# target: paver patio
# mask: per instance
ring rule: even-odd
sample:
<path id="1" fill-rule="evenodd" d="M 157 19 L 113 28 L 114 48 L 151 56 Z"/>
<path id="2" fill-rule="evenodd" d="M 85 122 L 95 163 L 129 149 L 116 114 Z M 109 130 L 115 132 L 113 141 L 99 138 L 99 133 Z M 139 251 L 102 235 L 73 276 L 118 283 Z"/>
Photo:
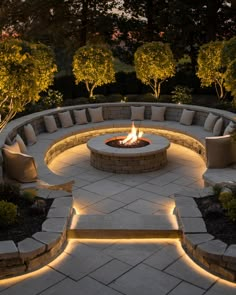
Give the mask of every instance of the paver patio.
<path id="1" fill-rule="evenodd" d="M 154 294 L 185 295 L 198 295 L 202 294 L 209 295 L 236 295 L 236 284 L 230 283 L 210 274 L 195 264 L 185 253 L 182 248 L 179 239 L 133 239 L 127 240 L 119 239 L 76 239 L 70 240 L 65 250 L 57 259 L 38 271 L 19 277 L 0 281 L 0 294 L 13 295 L 17 294 L 32 295 L 65 295 L 93 294 L 110 295 L 150 295 Z M 172 214 L 174 203 L 171 194 L 185 190 L 190 190 L 194 193 L 198 189 L 203 187 L 202 175 L 205 169 L 205 165 L 200 156 L 190 150 L 180 146 L 172 144 L 168 152 L 169 163 L 164 169 L 155 172 L 135 175 L 115 174 L 99 171 L 89 165 L 89 153 L 85 145 L 73 148 L 63 153 L 54 160 L 49 167 L 56 173 L 75 178 L 75 184 L 73 192 L 77 214 L 113 216 L 123 219 L 141 214 L 150 215 L 158 215 L 167 217 Z"/>

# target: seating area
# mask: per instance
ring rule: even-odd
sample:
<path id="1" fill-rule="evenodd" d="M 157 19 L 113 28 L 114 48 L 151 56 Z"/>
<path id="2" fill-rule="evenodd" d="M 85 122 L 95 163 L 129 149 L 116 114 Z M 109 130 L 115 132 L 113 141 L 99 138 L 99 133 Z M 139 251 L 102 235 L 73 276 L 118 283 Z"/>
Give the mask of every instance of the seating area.
<path id="1" fill-rule="evenodd" d="M 212 185 L 218 182 L 217 178 L 222 176 L 224 181 L 230 180 L 231 170 L 231 166 L 235 161 L 235 155 L 231 139 L 229 134 L 234 130 L 236 121 L 235 114 L 225 111 L 196 106 L 168 104 L 134 103 L 114 103 L 114 104 L 80 105 L 55 109 L 29 115 L 13 121 L 9 124 L 0 136 L 1 142 L 6 143 L 3 147 L 3 152 L 5 160 L 6 172 L 10 178 L 14 178 L 20 182 L 33 182 L 38 178 L 44 181 L 43 174 L 49 173 L 47 166 L 54 157 L 65 150 L 78 144 L 86 142 L 89 137 L 96 136 L 99 131 L 114 132 L 122 128 L 129 128 L 132 120 L 136 121 L 137 127 L 166 137 L 172 142 L 180 144 L 194 150 L 202 156 L 206 162 L 207 170 L 203 176 L 208 184 Z M 18 172 L 14 170 L 14 162 L 24 166 L 20 171 L 25 171 L 25 175 L 13 175 Z M 56 180 L 56 184 L 61 181 L 63 180 Z M 219 169 L 216 174 L 214 169 Z"/>
<path id="2" fill-rule="evenodd" d="M 49 110 L 29 115 L 10 122 L 0 135 L 0 139 L 2 143 L 3 157 L 4 177 L 15 180 L 21 183 L 23 187 L 32 186 L 45 189 L 53 189 L 53 198 L 58 199 L 55 211 L 48 219 L 47 223 L 43 227 L 42 232 L 52 233 L 57 230 L 60 234 L 50 244 L 56 247 L 52 256 L 35 244 L 35 248 L 32 252 L 32 246 L 24 246 L 20 252 L 30 248 L 32 253 L 28 254 L 30 268 L 22 269 L 23 273 L 40 267 L 40 263 L 47 263 L 45 256 L 50 260 L 59 254 L 64 249 L 67 233 L 71 237 L 77 237 L 68 226 L 73 213 L 73 202 L 66 206 L 65 213 L 62 218 L 60 204 L 64 204 L 63 198 L 67 197 L 71 199 L 71 194 L 74 178 L 56 175 L 49 167 L 55 158 L 70 148 L 74 148 L 87 142 L 90 138 L 101 134 L 123 132 L 129 131 L 133 120 L 137 127 L 145 132 L 160 135 L 167 138 L 170 142 L 184 146 L 199 154 L 206 164 L 207 168 L 203 176 L 206 186 L 211 186 L 224 182 L 236 182 L 235 161 L 230 134 L 234 128 L 236 121 L 235 114 L 224 111 L 202 107 L 189 105 L 138 103 L 113 103 L 115 104 L 80 105 Z M 181 219 L 181 214 L 177 211 L 180 229 L 167 225 L 167 236 L 174 237 L 181 237 L 185 246 L 192 250 L 196 245 L 188 246 L 190 242 L 184 235 L 199 234 L 195 227 L 193 232 L 184 229 Z M 55 216 L 64 220 L 62 224 L 55 224 Z M 234 281 L 232 277 L 223 275 L 223 271 L 217 274 Z M 100 217 L 99 224 L 106 224 L 106 220 Z M 14 168 L 14 164 L 21 168 L 20 172 Z M 91 221 L 85 219 L 84 224 L 88 225 Z M 207 234 L 205 226 L 202 233 Z M 145 223 L 145 219 L 136 223 Z M 153 234 L 152 228 L 150 232 L 151 238 Z M 80 236 L 83 229 L 79 228 Z M 75 225 L 75 232 L 79 229 Z M 130 227 L 123 230 L 129 230 L 130 236 Z M 209 268 L 210 272 L 215 270 Z M 181 197 L 176 194 L 176 198 Z M 51 249 L 48 244 L 47 249 Z"/>

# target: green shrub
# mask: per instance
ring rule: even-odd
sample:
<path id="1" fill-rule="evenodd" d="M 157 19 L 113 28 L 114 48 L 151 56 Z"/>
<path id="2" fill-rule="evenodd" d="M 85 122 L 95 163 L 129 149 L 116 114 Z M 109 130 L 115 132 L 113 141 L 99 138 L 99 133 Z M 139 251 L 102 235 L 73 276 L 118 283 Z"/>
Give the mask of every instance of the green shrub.
<path id="1" fill-rule="evenodd" d="M 112 94 L 111 93 L 108 97 L 107 95 L 107 102 L 120 102 L 124 99 L 123 95 L 119 94 L 114 94 L 116 93 Z"/>
<path id="2" fill-rule="evenodd" d="M 228 210 L 229 206 L 230 203 L 233 198 L 234 198 L 232 192 L 221 192 L 218 198 L 221 203 L 223 208 Z"/>
<path id="3" fill-rule="evenodd" d="M 63 102 L 63 95 L 59 91 L 50 89 L 47 91 L 47 95 L 42 97 L 39 101 L 39 105 L 41 106 L 41 110 L 57 107 L 58 107 L 62 106 Z"/>
<path id="4" fill-rule="evenodd" d="M 178 84 L 172 92 L 171 91 L 172 95 L 172 101 L 175 103 L 180 104 L 178 103 L 185 104 L 191 104 L 192 102 L 192 97 L 191 93 L 193 89 L 190 88 L 186 86 L 179 85 Z"/>
<path id="5" fill-rule="evenodd" d="M 12 203 L 4 201 L 0 201 L 0 227 L 9 226 L 13 224 L 16 222 L 17 212 L 17 206 Z"/>
<path id="6" fill-rule="evenodd" d="M 233 198 L 228 204 L 228 215 L 231 221 L 232 220 L 234 223 L 236 220 L 236 198 Z"/>
<path id="7" fill-rule="evenodd" d="M 20 196 L 20 186 L 16 184 L 4 183 L 0 183 L 0 200 L 2 200 L 12 202 L 16 201 Z"/>
<path id="8" fill-rule="evenodd" d="M 85 97 L 78 97 L 80 98 L 68 99 L 64 100 L 63 105 L 66 106 L 70 106 L 82 104 L 89 104 L 89 99 Z"/>
<path id="9" fill-rule="evenodd" d="M 213 191 L 215 196 L 219 197 L 219 196 L 221 192 L 221 186 L 216 184 L 216 185 L 213 186 Z"/>
<path id="10" fill-rule="evenodd" d="M 31 204 L 33 204 L 35 200 L 35 198 L 37 194 L 35 190 L 31 189 L 26 189 L 28 190 L 24 190 L 21 195 L 22 199 L 28 203 Z"/>
<path id="11" fill-rule="evenodd" d="M 147 94 L 140 95 L 140 101 L 147 102 L 155 102 L 157 101 L 155 97 L 152 93 L 145 93 Z"/>
<path id="12" fill-rule="evenodd" d="M 89 98 L 90 103 L 105 103 L 106 101 L 106 97 L 104 95 L 100 94 L 96 94 Z"/>

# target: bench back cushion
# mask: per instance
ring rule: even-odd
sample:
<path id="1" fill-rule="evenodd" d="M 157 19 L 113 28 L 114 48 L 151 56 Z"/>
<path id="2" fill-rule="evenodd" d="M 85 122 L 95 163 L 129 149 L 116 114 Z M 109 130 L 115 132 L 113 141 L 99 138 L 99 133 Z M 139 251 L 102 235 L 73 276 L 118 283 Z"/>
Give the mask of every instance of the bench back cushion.
<path id="1" fill-rule="evenodd" d="M 134 120 L 144 120 L 144 114 L 145 106 L 131 106 L 131 118 L 132 122 Z"/>
<path id="2" fill-rule="evenodd" d="M 166 107 L 163 107 L 151 106 L 151 120 L 154 121 L 164 121 L 165 119 L 165 117 Z"/>
<path id="3" fill-rule="evenodd" d="M 31 124 L 28 124 L 24 126 L 24 132 L 26 139 L 26 141 L 28 145 L 32 145 L 36 143 L 37 142 L 37 138 L 34 130 Z"/>
<path id="4" fill-rule="evenodd" d="M 59 119 L 61 123 L 61 125 L 63 128 L 67 128 L 73 126 L 73 122 L 69 111 L 64 111 L 66 112 L 60 112 L 58 113 Z"/>
<path id="5" fill-rule="evenodd" d="M 207 132 L 208 131 L 212 132 L 215 124 L 218 118 L 219 117 L 211 113 L 209 113 L 205 121 L 204 126 L 204 128 Z"/>
<path id="6" fill-rule="evenodd" d="M 86 114 L 86 109 L 83 109 L 79 110 L 73 110 L 73 112 L 76 124 L 87 124 L 88 122 Z"/>
<path id="7" fill-rule="evenodd" d="M 48 116 L 44 116 L 44 119 L 45 127 L 47 131 L 47 132 L 52 133 L 57 131 L 58 130 L 55 119 L 53 115 L 46 115 Z"/>
<path id="8" fill-rule="evenodd" d="M 195 111 L 188 110 L 184 109 L 181 116 L 180 120 L 180 124 L 189 126 L 192 125 L 193 120 L 195 113 Z"/>
<path id="9" fill-rule="evenodd" d="M 95 108 L 88 108 L 89 113 L 91 118 L 91 122 L 94 123 L 103 122 L 104 120 L 103 118 L 102 107 L 99 107 Z"/>

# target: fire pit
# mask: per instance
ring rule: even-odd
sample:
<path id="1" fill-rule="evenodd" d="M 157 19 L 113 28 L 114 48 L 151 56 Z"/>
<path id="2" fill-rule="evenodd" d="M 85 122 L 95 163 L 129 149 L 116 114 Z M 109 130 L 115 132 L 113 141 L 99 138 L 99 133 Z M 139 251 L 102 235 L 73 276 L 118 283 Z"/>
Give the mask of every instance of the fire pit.
<path id="1" fill-rule="evenodd" d="M 87 142 L 87 146 L 90 150 L 90 161 L 92 166 L 98 169 L 105 171 L 117 173 L 138 173 L 154 171 L 164 167 L 167 163 L 167 150 L 170 145 L 169 141 L 163 137 L 151 134 L 145 134 L 145 137 L 141 132 L 137 132 L 133 124 L 132 129 L 133 136 L 119 133 L 113 134 L 108 134 L 95 137 L 91 139 Z M 133 138 L 134 135 L 135 141 Z"/>

